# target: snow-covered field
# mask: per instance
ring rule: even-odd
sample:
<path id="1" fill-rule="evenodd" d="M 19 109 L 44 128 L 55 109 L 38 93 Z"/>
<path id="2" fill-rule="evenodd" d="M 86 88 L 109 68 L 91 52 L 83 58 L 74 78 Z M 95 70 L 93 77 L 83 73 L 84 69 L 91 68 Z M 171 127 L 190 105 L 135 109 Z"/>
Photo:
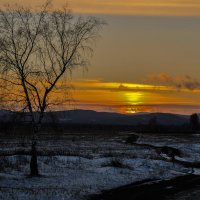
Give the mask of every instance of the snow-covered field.
<path id="1" fill-rule="evenodd" d="M 25 139 L 0 139 L 0 199 L 21 199 L 26 200 L 46 199 L 44 200 L 57 199 L 73 200 L 86 199 L 89 195 L 99 193 L 103 190 L 109 189 L 146 179 L 168 179 L 182 174 L 191 173 L 192 170 L 166 160 L 154 149 L 143 146 L 126 144 L 125 139 L 129 136 L 125 133 L 113 136 L 114 135 L 67 135 L 64 137 L 40 139 L 37 148 L 40 156 L 38 158 L 39 170 L 42 176 L 35 178 L 28 177 L 29 171 L 29 167 L 30 157 L 26 155 L 16 155 L 4 156 L 2 155 L 21 150 L 30 150 L 30 143 Z M 182 159 L 188 161 L 200 161 L 200 136 L 196 135 L 187 136 L 183 135 L 178 136 L 156 135 L 141 135 L 137 143 L 142 144 L 150 144 L 156 146 L 165 146 L 176 147 L 182 151 Z M 198 174 L 198 168 L 194 171 Z"/>

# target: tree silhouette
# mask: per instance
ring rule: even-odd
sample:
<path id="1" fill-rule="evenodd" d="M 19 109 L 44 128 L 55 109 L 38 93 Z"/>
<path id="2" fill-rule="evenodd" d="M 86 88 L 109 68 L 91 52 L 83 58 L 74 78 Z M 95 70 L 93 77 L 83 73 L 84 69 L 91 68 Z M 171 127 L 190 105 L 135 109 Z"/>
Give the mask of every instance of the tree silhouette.
<path id="1" fill-rule="evenodd" d="M 155 131 L 158 125 L 158 121 L 156 116 L 155 116 L 151 118 L 148 123 L 149 128 L 151 131 Z"/>
<path id="2" fill-rule="evenodd" d="M 199 118 L 198 114 L 195 113 L 191 115 L 190 118 L 190 125 L 192 130 L 194 131 L 198 131 L 199 129 Z"/>
<path id="3" fill-rule="evenodd" d="M 32 155 L 30 167 L 32 177 L 39 175 L 37 167 L 36 139 L 46 110 L 55 103 L 52 97 L 55 96 L 55 92 L 59 90 L 63 91 L 68 89 L 67 87 L 61 88 L 61 82 L 65 82 L 65 75 L 71 74 L 72 70 L 78 67 L 85 67 L 88 63 L 88 57 L 92 52 L 92 46 L 95 40 L 98 36 L 99 31 L 103 24 L 99 19 L 92 17 L 83 18 L 81 17 L 74 17 L 69 10 L 67 6 L 63 6 L 61 10 L 51 10 L 51 1 L 47 1 L 37 12 L 28 8 L 17 6 L 14 8 L 8 6 L 4 9 L 0 10 L 0 78 L 1 92 L 0 90 L 1 103 L 6 107 L 12 107 L 12 109 L 25 112 L 30 114 L 31 122 L 33 128 L 32 149 Z"/>

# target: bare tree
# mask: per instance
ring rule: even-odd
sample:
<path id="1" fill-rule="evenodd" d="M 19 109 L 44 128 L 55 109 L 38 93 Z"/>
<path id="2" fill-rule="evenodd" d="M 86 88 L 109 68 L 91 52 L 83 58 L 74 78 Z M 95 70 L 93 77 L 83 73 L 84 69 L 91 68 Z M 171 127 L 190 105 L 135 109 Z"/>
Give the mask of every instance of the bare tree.
<path id="1" fill-rule="evenodd" d="M 4 105 L 13 107 L 17 110 L 23 110 L 30 113 L 34 136 L 32 142 L 32 155 L 30 167 L 31 172 L 31 176 L 37 176 L 38 174 L 36 147 L 36 138 L 39 130 L 46 110 L 53 104 L 52 97 L 55 91 L 60 89 L 61 82 L 64 81 L 65 75 L 71 73 L 74 68 L 79 66 L 84 67 L 88 62 L 88 56 L 92 51 L 92 46 L 94 41 L 97 37 L 100 29 L 104 23 L 93 17 L 82 18 L 73 16 L 67 6 L 63 6 L 62 10 L 50 10 L 51 1 L 47 1 L 38 12 L 30 9 L 18 6 L 14 8 L 10 7 L 6 7 L 6 9 L 0 10 L 0 63 L 1 101 Z"/>

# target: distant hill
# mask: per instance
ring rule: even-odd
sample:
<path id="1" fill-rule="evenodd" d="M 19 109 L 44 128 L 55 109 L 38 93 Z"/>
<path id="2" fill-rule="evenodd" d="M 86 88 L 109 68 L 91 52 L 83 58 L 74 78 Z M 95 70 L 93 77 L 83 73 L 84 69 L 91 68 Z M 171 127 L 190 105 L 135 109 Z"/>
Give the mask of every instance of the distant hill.
<path id="1" fill-rule="evenodd" d="M 65 111 L 57 112 L 55 113 L 60 122 L 65 123 L 69 123 L 90 124 L 104 124 L 131 125 L 144 124 L 148 124 L 150 119 L 156 118 L 156 119 L 159 124 L 166 125 L 181 125 L 189 122 L 189 116 L 183 115 L 164 113 L 141 113 L 129 115 L 116 113 L 99 112 L 88 110 L 71 110 L 69 111 Z"/>
<path id="2" fill-rule="evenodd" d="M 168 113 L 145 113 L 131 114 L 133 115 L 115 113 L 103 112 L 98 112 L 91 110 L 69 110 L 67 111 L 63 111 L 49 112 L 45 114 L 44 122 L 49 122 L 53 120 L 60 123 L 71 124 L 89 124 L 122 125 L 129 125 L 148 124 L 151 119 L 156 118 L 157 123 L 163 125 L 180 125 L 189 123 L 189 116 L 185 115 L 172 114 Z M 17 114 L 10 111 L 1 110 L 0 113 L 0 119 L 1 121 L 5 121 L 16 120 L 16 119 L 15 115 Z"/>

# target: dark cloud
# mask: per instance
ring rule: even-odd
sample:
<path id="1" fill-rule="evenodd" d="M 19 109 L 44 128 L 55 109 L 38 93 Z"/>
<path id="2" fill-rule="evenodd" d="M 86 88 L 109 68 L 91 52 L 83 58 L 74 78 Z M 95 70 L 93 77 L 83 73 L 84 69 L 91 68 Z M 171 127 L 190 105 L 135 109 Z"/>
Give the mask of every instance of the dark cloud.
<path id="1" fill-rule="evenodd" d="M 183 76 L 176 76 L 174 77 L 164 73 L 163 73 L 156 75 L 152 75 L 147 78 L 146 81 L 156 84 L 162 84 L 170 86 L 173 86 L 177 88 L 177 89 L 181 89 L 196 90 L 200 89 L 200 81 L 197 80 L 187 75 Z"/>

